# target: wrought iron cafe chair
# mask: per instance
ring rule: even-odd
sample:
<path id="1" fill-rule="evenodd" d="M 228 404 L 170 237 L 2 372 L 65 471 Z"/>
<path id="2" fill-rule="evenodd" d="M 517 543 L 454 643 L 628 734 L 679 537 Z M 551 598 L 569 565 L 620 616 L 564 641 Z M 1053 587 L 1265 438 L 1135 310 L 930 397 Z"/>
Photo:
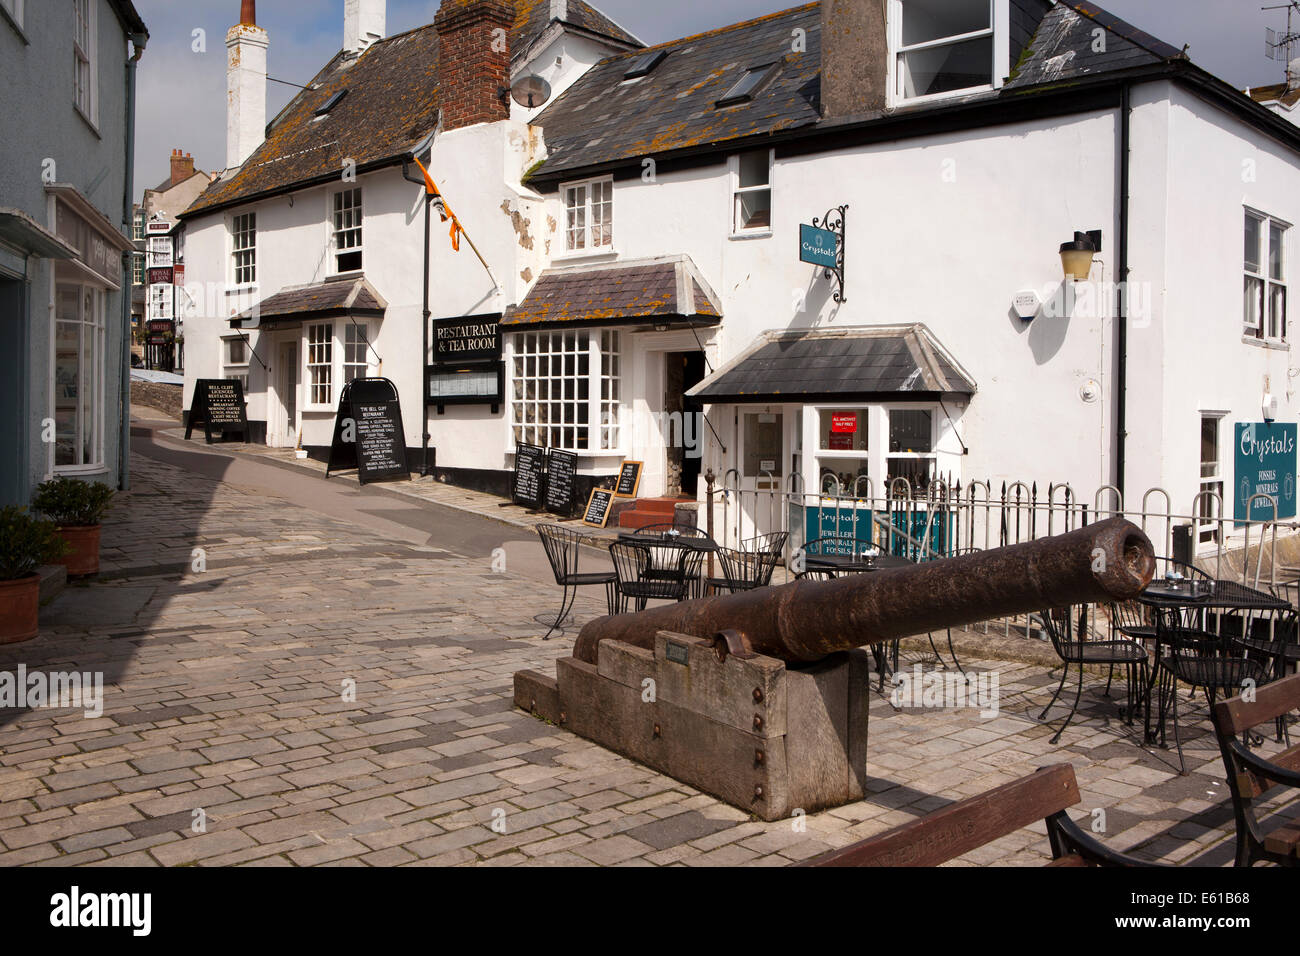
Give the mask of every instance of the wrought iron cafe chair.
<path id="1" fill-rule="evenodd" d="M 1071 667 L 1078 670 L 1078 679 L 1074 701 L 1069 713 L 1050 741 L 1057 744 L 1077 712 L 1082 694 L 1084 669 L 1088 665 L 1123 666 L 1127 673 L 1127 704 L 1124 715 L 1125 723 L 1131 725 L 1137 704 L 1146 700 L 1147 679 L 1149 656 L 1145 648 L 1137 641 L 1126 638 L 1115 640 L 1093 638 L 1088 623 L 1089 609 L 1087 605 L 1041 611 L 1040 617 L 1062 666 L 1061 680 L 1051 699 L 1038 718 L 1043 721 L 1062 693 Z"/>
<path id="2" fill-rule="evenodd" d="M 618 613 L 626 612 L 633 601 L 637 610 L 643 610 L 649 600 L 683 600 L 689 595 L 692 581 L 699 576 L 704 557 L 704 551 L 686 548 L 675 548 L 675 564 L 673 568 L 656 567 L 649 545 L 616 541 L 609 546 L 617 579 Z"/>
<path id="3" fill-rule="evenodd" d="M 570 613 L 579 587 L 603 585 L 606 591 L 607 606 L 610 614 L 616 613 L 616 575 L 613 570 L 586 572 L 579 571 L 579 557 L 583 544 L 595 541 L 591 536 L 557 525 L 538 525 L 537 530 L 557 584 L 563 588 L 561 610 L 543 639 L 548 639 Z"/>
<path id="4" fill-rule="evenodd" d="M 717 552 L 723 576 L 708 578 L 707 583 L 712 590 L 734 593 L 770 585 L 773 573 L 780 560 L 780 553 L 768 551 L 749 552 L 723 548 L 719 548 Z"/>

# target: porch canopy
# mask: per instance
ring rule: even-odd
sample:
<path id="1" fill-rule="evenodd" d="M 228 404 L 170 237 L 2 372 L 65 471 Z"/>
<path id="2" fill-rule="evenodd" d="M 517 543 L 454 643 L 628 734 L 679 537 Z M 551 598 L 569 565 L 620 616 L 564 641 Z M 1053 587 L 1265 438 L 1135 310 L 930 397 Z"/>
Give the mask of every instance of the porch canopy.
<path id="1" fill-rule="evenodd" d="M 21 210 L 4 206 L 0 211 L 0 242 L 5 243 L 24 254 L 49 259 L 76 259 L 80 251 L 54 233 L 41 226 L 34 218 Z"/>
<path id="2" fill-rule="evenodd" d="M 613 326 L 639 328 L 707 327 L 717 324 L 723 316 L 716 295 L 687 255 L 680 255 L 548 269 L 543 271 L 523 302 L 507 311 L 501 320 L 502 329 L 520 330 L 540 327 Z"/>
<path id="3" fill-rule="evenodd" d="M 244 330 L 286 327 L 309 321 L 336 317 L 383 318 L 388 304 L 364 276 L 330 277 L 322 282 L 284 288 L 230 320 L 230 328 Z"/>
<path id="4" fill-rule="evenodd" d="M 975 393 L 977 386 L 969 375 L 923 324 L 766 332 L 753 344 L 685 394 L 706 404 L 737 404 L 750 403 L 930 400 Z"/>

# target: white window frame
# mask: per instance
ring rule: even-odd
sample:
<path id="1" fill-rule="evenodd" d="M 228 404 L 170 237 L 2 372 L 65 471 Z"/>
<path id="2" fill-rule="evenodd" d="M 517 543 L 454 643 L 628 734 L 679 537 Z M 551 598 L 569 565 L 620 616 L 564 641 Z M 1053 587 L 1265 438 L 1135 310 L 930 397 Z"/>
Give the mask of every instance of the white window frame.
<path id="1" fill-rule="evenodd" d="M 614 253 L 613 224 L 615 220 L 614 190 L 612 175 L 562 183 L 559 192 L 561 207 L 561 226 L 563 230 L 563 254 L 559 257 L 576 257 Z M 596 205 L 608 208 L 608 216 L 605 221 L 604 240 L 600 246 L 593 246 L 592 239 L 593 212 Z M 579 189 L 585 190 L 582 204 L 583 222 L 579 231 L 570 226 L 570 193 Z M 601 186 L 603 191 L 608 189 L 608 199 L 593 203 L 592 186 Z M 583 243 L 581 247 L 573 245 L 576 235 L 580 235 Z"/>
<path id="2" fill-rule="evenodd" d="M 729 193 L 731 232 L 731 237 L 744 237 L 749 238 L 773 235 L 772 217 L 775 213 L 773 182 L 775 163 L 775 149 L 768 149 L 768 172 L 767 183 L 763 185 L 744 187 L 740 186 L 740 174 L 741 154 L 733 154 L 728 160 L 729 176 Z M 759 193 L 765 191 L 769 193 L 769 225 L 746 228 L 739 227 L 739 202 L 742 195 Z M 756 153 L 763 150 L 748 151 Z"/>
<path id="3" fill-rule="evenodd" d="M 883 456 L 883 494 L 888 494 L 890 487 L 890 459 L 919 460 L 928 460 L 932 462 L 932 476 L 937 477 L 939 473 L 939 449 L 940 431 L 939 427 L 943 414 L 940 405 L 905 404 L 893 404 L 881 406 L 885 412 L 881 441 Z M 890 450 L 890 418 L 895 411 L 924 411 L 930 414 L 930 450 L 926 452 L 894 452 Z M 918 490 L 914 485 L 911 490 L 914 498 L 917 494 Z"/>
<path id="4" fill-rule="evenodd" d="M 77 456 L 81 456 L 87 443 L 84 438 L 85 428 L 93 429 L 89 443 L 92 460 L 63 464 L 57 463 L 57 441 L 50 444 L 49 458 L 51 474 L 91 474 L 104 472 L 106 466 L 104 454 L 106 293 L 101 286 L 55 280 L 56 305 L 52 313 L 51 387 L 51 409 L 57 409 L 61 390 L 69 384 L 57 381 L 58 324 L 71 324 L 72 320 L 58 318 L 57 291 L 60 287 L 76 289 L 78 334 L 77 355 L 78 379 L 76 383 L 74 430 Z M 91 335 L 91 367 L 87 369 L 84 362 L 84 336 Z M 89 421 L 84 420 L 82 396 L 88 391 L 91 399 Z M 92 297 L 92 316 L 85 316 L 85 297 L 88 292 Z"/>
<path id="5" fill-rule="evenodd" d="M 1253 208 L 1245 207 L 1243 222 L 1243 241 L 1246 220 L 1253 220 L 1259 225 L 1259 246 L 1256 251 L 1259 262 L 1259 271 L 1253 272 L 1245 266 L 1243 245 L 1243 306 L 1242 326 L 1244 336 L 1276 344 L 1285 344 L 1288 340 L 1287 332 L 1288 290 L 1287 272 L 1288 262 L 1287 248 L 1292 224 Z M 1272 231 L 1275 226 L 1282 230 L 1281 279 L 1273 279 L 1271 267 Z M 1259 309 L 1258 322 L 1251 322 L 1246 312 L 1248 301 L 1245 294 L 1246 283 L 1257 283 L 1258 293 L 1257 305 Z M 1273 309 L 1274 293 L 1281 291 L 1282 311 L 1279 323 Z"/>
<path id="6" fill-rule="evenodd" d="M 221 340 L 221 356 L 223 378 L 240 380 L 245 396 L 248 396 L 249 376 L 249 365 L 252 348 L 250 340 L 240 335 L 224 335 Z M 237 343 L 244 349 L 243 362 L 233 361 L 231 346 Z"/>
<path id="7" fill-rule="evenodd" d="M 339 343 L 339 353 L 341 374 L 337 381 L 346 383 L 357 377 L 374 377 L 377 370 L 372 347 L 374 332 L 369 321 L 349 319 L 344 320 Z M 360 370 L 360 375 L 350 374 L 350 370 Z M 358 347 L 360 351 L 360 361 L 356 359 Z"/>
<path id="8" fill-rule="evenodd" d="M 175 319 L 174 298 L 174 286 L 167 284 L 156 284 L 148 286 L 146 309 L 147 320 L 171 320 Z"/>
<path id="9" fill-rule="evenodd" d="M 229 277 L 233 289 L 251 289 L 257 287 L 258 243 L 259 239 L 256 210 L 231 215 L 228 225 L 228 232 L 230 248 L 229 263 Z M 239 247 L 240 236 L 251 235 L 251 243 L 245 247 Z M 250 276 L 244 281 L 240 281 L 241 270 L 247 270 Z M 241 228 L 241 221 L 249 221 L 249 228 Z M 240 257 L 247 254 L 247 262 L 242 264 Z"/>
<path id="10" fill-rule="evenodd" d="M 625 332 L 615 329 L 585 328 L 512 333 L 506 337 L 508 436 L 507 452 L 521 442 L 560 449 L 591 457 L 623 455 L 627 431 L 623 422 L 621 382 L 626 356 Z M 563 360 L 570 356 L 574 358 L 572 375 L 568 372 Z M 579 356 L 586 357 L 587 372 L 583 377 Z M 586 423 L 580 421 L 579 407 L 586 405 Z M 553 410 L 559 413 L 560 421 L 553 423 L 549 420 Z M 581 398 L 581 382 L 586 378 L 586 399 Z M 566 406 L 573 406 L 572 422 L 567 420 Z M 551 364 L 556 358 L 562 363 L 557 374 Z M 584 429 L 586 433 L 585 447 L 578 437 Z M 546 375 L 541 375 L 542 359 L 547 363 Z M 570 397 L 567 383 L 573 383 Z"/>
<path id="11" fill-rule="evenodd" d="M 0 8 L 9 18 L 20 31 L 24 28 L 24 6 L 25 0 L 0 0 Z"/>
<path id="12" fill-rule="evenodd" d="M 1224 505 L 1223 428 L 1226 412 L 1200 411 L 1198 419 L 1202 429 L 1207 420 L 1215 422 L 1216 440 L 1216 461 L 1212 463 L 1201 461 L 1201 438 L 1198 433 L 1198 492 L 1217 492 L 1219 513 L 1216 517 L 1210 514 L 1213 508 L 1208 497 L 1199 499 L 1198 514 L 1194 516 L 1196 531 L 1196 546 L 1217 545 L 1223 516 L 1222 511 Z M 1214 464 L 1213 474 L 1205 475 L 1207 464 Z M 1201 520 L 1202 516 L 1208 519 L 1204 524 Z"/>
<path id="13" fill-rule="evenodd" d="M 881 417 L 873 412 L 880 406 L 866 404 L 844 403 L 845 404 L 809 406 L 812 411 L 810 437 L 813 468 L 816 478 L 815 488 L 819 497 L 823 491 L 821 470 L 823 460 L 860 461 L 865 459 L 868 463 L 868 475 L 871 480 L 867 488 L 878 493 L 875 470 L 879 454 L 878 441 L 872 442 L 873 433 L 878 431 Z M 823 412 L 858 412 L 860 428 L 867 434 L 867 448 L 843 450 L 823 449 L 820 443 L 820 419 Z M 852 495 L 858 490 L 866 490 L 857 478 L 849 487 L 839 489 L 843 495 Z M 801 425 L 806 428 L 803 416 L 798 416 Z"/>
<path id="14" fill-rule="evenodd" d="M 145 284 L 146 254 L 136 252 L 132 254 L 132 284 L 136 286 L 141 286 Z"/>
<path id="15" fill-rule="evenodd" d="M 93 128 L 98 128 L 97 114 L 98 94 L 96 69 L 97 23 L 97 4 L 89 0 L 73 0 L 74 21 L 73 46 L 74 75 L 73 79 L 74 107 Z"/>
<path id="16" fill-rule="evenodd" d="M 304 410 L 314 411 L 333 410 L 335 397 L 336 368 L 338 355 L 336 336 L 337 323 L 333 320 L 314 322 L 305 325 L 303 345 L 301 352 L 305 374 L 300 377 L 306 389 L 306 400 Z M 322 370 L 325 377 L 321 381 L 314 377 L 317 370 Z M 329 330 L 321 337 L 321 329 Z"/>
<path id="17" fill-rule="evenodd" d="M 148 267 L 168 267 L 174 265 L 173 258 L 174 253 L 172 240 L 170 236 L 153 236 L 148 239 Z"/>
<path id="18" fill-rule="evenodd" d="M 146 238 L 145 227 L 145 214 L 143 208 L 137 208 L 133 216 L 133 241 L 142 241 Z"/>
<path id="19" fill-rule="evenodd" d="M 1010 20 L 1007 0 L 988 0 L 990 7 L 990 28 L 905 46 L 902 41 L 904 0 L 889 0 L 887 29 L 889 45 L 888 72 L 888 101 L 890 106 L 923 103 L 995 90 L 1002 87 L 1011 68 L 1010 57 Z M 907 54 L 984 38 L 992 37 L 992 60 L 989 66 L 989 82 L 964 89 L 917 96 L 906 96 L 902 88 L 904 72 L 899 68 L 900 60 Z"/>
<path id="20" fill-rule="evenodd" d="M 330 248 L 330 264 L 331 274 L 338 275 L 363 272 L 364 267 L 364 235 L 363 231 L 364 199 L 361 185 L 350 184 L 347 188 L 338 190 L 330 194 L 329 204 Z M 362 256 L 361 265 L 354 269 L 341 270 L 338 266 L 339 255 L 358 253 Z M 344 229 L 339 228 L 341 216 L 353 209 L 357 210 L 355 225 Z M 355 206 L 339 207 L 341 199 L 354 193 L 356 197 Z M 355 232 L 356 244 L 345 246 L 340 244 L 341 237 Z"/>

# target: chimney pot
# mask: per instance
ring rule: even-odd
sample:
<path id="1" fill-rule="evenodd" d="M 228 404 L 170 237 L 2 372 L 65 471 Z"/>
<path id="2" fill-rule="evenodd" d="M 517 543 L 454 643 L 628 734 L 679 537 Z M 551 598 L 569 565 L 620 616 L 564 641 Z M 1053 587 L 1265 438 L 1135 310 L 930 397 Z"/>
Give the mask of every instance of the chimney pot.
<path id="1" fill-rule="evenodd" d="M 240 24 L 245 25 L 256 25 L 255 0 L 242 0 L 241 7 Z"/>

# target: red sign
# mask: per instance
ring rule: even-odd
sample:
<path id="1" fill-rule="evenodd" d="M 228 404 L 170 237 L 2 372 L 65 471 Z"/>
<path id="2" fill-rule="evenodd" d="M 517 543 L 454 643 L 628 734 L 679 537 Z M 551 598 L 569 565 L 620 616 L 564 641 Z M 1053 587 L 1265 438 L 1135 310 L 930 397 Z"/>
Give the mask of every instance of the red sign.
<path id="1" fill-rule="evenodd" d="M 179 286 L 184 286 L 185 266 L 178 264 L 173 267 L 174 276 L 173 280 L 173 284 Z"/>
<path id="2" fill-rule="evenodd" d="M 829 437 L 828 450 L 852 450 L 853 444 L 853 439 L 851 434 L 837 433 L 832 433 Z"/>
<path id="3" fill-rule="evenodd" d="M 147 323 L 147 330 L 151 333 L 170 333 L 174 331 L 174 324 L 173 320 L 149 320 Z"/>
<path id="4" fill-rule="evenodd" d="M 148 285 L 163 284 L 173 284 L 173 267 L 152 267 L 148 269 Z"/>
<path id="5" fill-rule="evenodd" d="M 850 434 L 856 433 L 858 425 L 858 418 L 857 413 L 832 413 L 831 433 Z"/>

